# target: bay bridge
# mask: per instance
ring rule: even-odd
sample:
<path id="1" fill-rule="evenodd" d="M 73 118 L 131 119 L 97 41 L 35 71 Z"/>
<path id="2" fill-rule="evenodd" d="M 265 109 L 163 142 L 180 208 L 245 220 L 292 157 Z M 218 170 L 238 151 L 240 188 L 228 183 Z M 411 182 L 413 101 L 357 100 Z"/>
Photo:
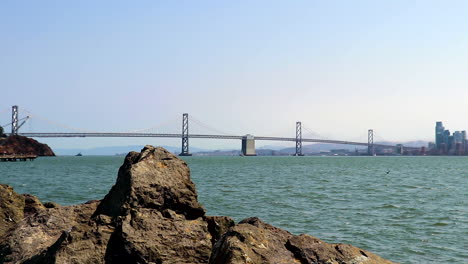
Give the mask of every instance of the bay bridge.
<path id="1" fill-rule="evenodd" d="M 102 138 L 132 137 L 137 138 L 177 138 L 181 139 L 181 149 L 180 156 L 190 156 L 189 145 L 189 139 L 216 139 L 221 140 L 225 139 L 241 141 L 241 153 L 245 156 L 256 156 L 255 141 L 272 141 L 295 142 L 295 156 L 303 156 L 302 148 L 303 142 L 336 144 L 360 146 L 367 146 L 367 154 L 372 156 L 376 154 L 375 149 L 379 147 L 382 148 L 394 148 L 397 154 L 402 154 L 406 151 L 418 152 L 418 154 L 424 154 L 426 147 L 409 147 L 401 145 L 380 144 L 374 143 L 374 133 L 373 129 L 368 129 L 367 134 L 367 142 L 328 139 L 308 138 L 303 137 L 302 130 L 302 122 L 298 121 L 295 126 L 295 137 L 259 136 L 249 135 L 234 135 L 212 134 L 189 134 L 189 113 L 183 113 L 182 118 L 181 133 L 149 133 L 127 132 L 123 133 L 111 132 L 34 132 L 19 133 L 20 129 L 31 116 L 19 118 L 19 106 L 13 105 L 11 115 L 11 122 L 2 127 L 12 126 L 10 135 L 20 135 L 35 138 L 83 138 L 87 137 Z"/>

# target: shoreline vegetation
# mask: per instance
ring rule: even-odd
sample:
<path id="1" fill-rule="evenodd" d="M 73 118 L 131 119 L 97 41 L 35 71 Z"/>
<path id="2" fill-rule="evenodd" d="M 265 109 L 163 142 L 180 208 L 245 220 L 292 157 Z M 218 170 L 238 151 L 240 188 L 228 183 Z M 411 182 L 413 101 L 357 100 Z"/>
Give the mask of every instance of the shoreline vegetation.
<path id="1" fill-rule="evenodd" d="M 186 162 L 162 148 L 147 146 L 139 152 L 129 152 L 119 170 L 116 183 L 102 200 L 96 200 L 77 205 L 63 206 L 53 203 L 41 203 L 36 197 L 27 194 L 19 195 L 9 186 L 0 184 L 0 215 L 7 223 L 0 230 L 0 263 L 209 263 L 213 264 L 230 263 L 234 264 L 241 263 L 393 263 L 365 250 L 346 244 L 330 244 L 309 235 L 294 235 L 285 230 L 274 227 L 255 217 L 245 219 L 236 224 L 229 216 L 206 216 L 204 207 L 198 202 L 196 188 L 190 177 L 190 171 Z"/>

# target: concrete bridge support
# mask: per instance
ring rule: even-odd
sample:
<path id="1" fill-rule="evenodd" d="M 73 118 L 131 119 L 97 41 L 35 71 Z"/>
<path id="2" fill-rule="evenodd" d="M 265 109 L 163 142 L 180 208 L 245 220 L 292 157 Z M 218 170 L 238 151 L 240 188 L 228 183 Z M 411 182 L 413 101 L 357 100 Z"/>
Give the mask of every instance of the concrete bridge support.
<path id="1" fill-rule="evenodd" d="M 255 145 L 255 139 L 253 135 L 248 134 L 242 138 L 242 155 L 247 156 L 256 156 Z"/>

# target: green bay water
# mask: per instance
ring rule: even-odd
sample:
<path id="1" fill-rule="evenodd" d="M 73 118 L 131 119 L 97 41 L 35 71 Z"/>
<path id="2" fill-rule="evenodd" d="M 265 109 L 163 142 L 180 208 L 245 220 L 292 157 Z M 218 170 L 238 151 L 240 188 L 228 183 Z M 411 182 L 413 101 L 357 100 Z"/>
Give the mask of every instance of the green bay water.
<path id="1" fill-rule="evenodd" d="M 306 233 L 332 243 L 347 243 L 368 250 L 393 261 L 404 263 L 468 263 L 468 157 L 184 157 L 190 167 L 192 178 L 196 185 L 200 202 L 205 206 L 208 215 L 224 215 L 233 217 L 237 222 L 253 215 L 273 225 L 286 229 L 295 234 Z M 57 157 L 39 158 L 32 162 L 0 163 L 0 182 L 14 187 L 17 192 L 34 194 L 44 201 L 52 201 L 65 205 L 81 203 L 93 199 L 102 199 L 116 180 L 118 168 L 123 163 L 123 157 L 84 156 L 80 157 Z"/>

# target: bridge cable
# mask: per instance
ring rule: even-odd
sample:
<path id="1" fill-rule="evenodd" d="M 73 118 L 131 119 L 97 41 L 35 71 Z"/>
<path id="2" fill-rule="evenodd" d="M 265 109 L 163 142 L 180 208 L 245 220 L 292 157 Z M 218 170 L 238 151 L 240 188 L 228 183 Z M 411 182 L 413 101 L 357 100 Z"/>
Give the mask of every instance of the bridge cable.
<path id="1" fill-rule="evenodd" d="M 190 117 L 189 115 L 189 122 L 193 122 L 198 125 L 204 128 L 209 130 L 210 131 L 217 133 L 221 135 L 236 135 L 233 133 L 226 133 L 217 129 L 214 128 L 210 126 L 199 120 L 191 115 Z"/>
<path id="2" fill-rule="evenodd" d="M 95 132 L 72 127 L 58 122 L 53 121 L 41 116 L 34 114 L 29 111 L 25 109 L 22 110 L 28 113 L 30 118 L 34 118 L 45 122 L 54 126 L 72 130 L 77 132 L 84 133 L 95 133 Z"/>
<path id="3" fill-rule="evenodd" d="M 311 130 L 304 126 L 302 126 L 302 129 L 305 130 L 306 134 L 305 132 L 306 135 L 309 134 L 314 138 L 316 139 L 329 140 L 330 138 L 317 133 Z M 303 133 L 303 138 L 305 138 L 304 135 Z"/>
<path id="4" fill-rule="evenodd" d="M 155 131 L 160 128 L 167 125 L 168 124 L 174 123 L 175 120 L 173 119 L 168 119 L 159 124 L 149 128 L 141 129 L 132 130 L 125 133 L 137 133 L 145 131 L 151 131 L 151 130 Z"/>

